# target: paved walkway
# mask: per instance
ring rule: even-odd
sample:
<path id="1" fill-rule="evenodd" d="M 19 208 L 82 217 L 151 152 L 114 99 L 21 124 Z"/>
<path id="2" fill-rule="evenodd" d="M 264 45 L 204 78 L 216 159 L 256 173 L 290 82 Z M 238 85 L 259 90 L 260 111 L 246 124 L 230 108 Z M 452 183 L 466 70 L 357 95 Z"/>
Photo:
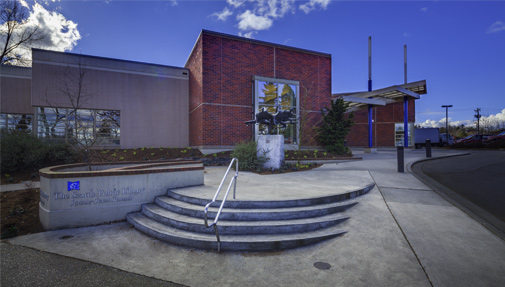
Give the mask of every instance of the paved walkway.
<path id="1" fill-rule="evenodd" d="M 140 279 L 151 280 L 155 279 L 191 286 L 502 286 L 505 281 L 505 241 L 439 195 L 409 172 L 397 173 L 396 151 L 392 149 L 380 150 L 375 154 L 365 154 L 357 149 L 353 154 L 363 157 L 363 161 L 352 161 L 326 165 L 312 172 L 318 174 L 317 184 L 326 186 L 339 185 L 334 179 L 338 175 L 346 174 L 375 181 L 376 187 L 367 194 L 357 199 L 361 203 L 345 212 L 350 218 L 343 227 L 349 231 L 345 235 L 311 246 L 290 250 L 267 253 L 221 253 L 188 249 L 169 245 L 150 238 L 133 229 L 126 223 L 46 232 L 14 238 L 2 244 L 2 282 L 17 282 L 19 287 L 32 276 L 30 272 L 21 273 L 5 267 L 19 263 L 11 258 L 16 252 L 6 258 L 4 249 L 30 248 L 49 253 L 62 262 L 61 270 L 62 274 L 77 261 L 103 265 L 103 269 L 120 270 L 141 275 Z M 110 276 L 90 269 L 82 269 L 89 275 L 76 277 L 76 284 L 91 280 L 89 286 L 98 286 L 100 276 Z M 424 150 L 406 150 L 405 161 L 408 171 L 411 163 L 424 158 Z M 260 176 L 262 184 L 290 184 L 280 175 Z M 296 182 L 297 192 L 310 193 L 315 184 L 308 179 Z M 433 150 L 433 156 L 455 155 L 459 153 L 445 150 Z M 48 265 L 54 266 L 49 259 L 29 268 L 44 269 Z M 323 270 L 314 267 L 315 262 L 324 262 L 331 265 L 331 269 Z M 206 174 L 206 183 L 215 182 L 216 178 L 211 178 L 216 168 Z M 236 197 L 240 195 L 240 176 Z M 72 280 L 63 281 L 68 286 Z M 39 286 L 51 286 L 42 282 Z M 63 276 L 59 273 L 53 276 Z"/>
<path id="2" fill-rule="evenodd" d="M 27 189 L 27 187 L 34 188 L 40 188 L 40 182 L 38 181 L 25 181 L 25 182 L 14 184 L 6 184 L 0 185 L 0 192 L 7 192 L 21 190 Z"/>

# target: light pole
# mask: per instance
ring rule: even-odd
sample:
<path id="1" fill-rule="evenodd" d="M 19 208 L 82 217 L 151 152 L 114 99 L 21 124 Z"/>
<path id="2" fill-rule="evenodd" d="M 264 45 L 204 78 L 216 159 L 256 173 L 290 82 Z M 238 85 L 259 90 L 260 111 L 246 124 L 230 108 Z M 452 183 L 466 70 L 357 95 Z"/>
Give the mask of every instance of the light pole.
<path id="1" fill-rule="evenodd" d="M 447 145 L 448 143 L 449 136 L 448 127 L 448 109 L 449 107 L 453 107 L 453 105 L 442 105 L 442 108 L 446 108 L 446 134 L 445 141 Z"/>
<path id="2" fill-rule="evenodd" d="M 477 124 L 477 134 L 480 134 L 480 120 L 481 116 L 480 112 L 480 108 L 476 108 L 478 109 L 474 110 L 476 114 L 475 115 L 475 119 L 476 117 L 478 121 Z"/>

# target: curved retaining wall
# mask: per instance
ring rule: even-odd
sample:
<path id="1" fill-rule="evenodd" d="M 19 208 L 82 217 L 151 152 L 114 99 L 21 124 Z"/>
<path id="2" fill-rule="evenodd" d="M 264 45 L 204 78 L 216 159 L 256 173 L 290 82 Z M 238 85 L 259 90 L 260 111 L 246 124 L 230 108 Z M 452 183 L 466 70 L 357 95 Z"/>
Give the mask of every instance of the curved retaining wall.
<path id="1" fill-rule="evenodd" d="M 90 172 L 86 164 L 77 164 L 49 167 L 40 170 L 40 192 L 39 215 L 43 227 L 48 230 L 88 226 L 126 219 L 126 215 L 131 212 L 141 211 L 141 204 L 153 202 L 156 196 L 165 195 L 168 189 L 182 187 L 200 185 L 204 185 L 204 168 L 202 162 L 190 161 L 159 161 L 155 162 L 130 162 L 93 164 Z"/>

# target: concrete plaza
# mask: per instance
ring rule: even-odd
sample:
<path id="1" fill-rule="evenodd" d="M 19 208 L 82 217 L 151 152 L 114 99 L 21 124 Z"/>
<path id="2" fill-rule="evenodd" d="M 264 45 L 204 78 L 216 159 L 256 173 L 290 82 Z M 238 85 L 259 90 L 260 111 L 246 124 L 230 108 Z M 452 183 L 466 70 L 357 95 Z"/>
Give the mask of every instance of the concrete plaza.
<path id="1" fill-rule="evenodd" d="M 405 173 L 397 172 L 396 149 L 379 149 L 378 153 L 366 154 L 361 150 L 353 150 L 354 155 L 364 159 L 326 164 L 312 171 L 282 175 L 271 175 L 259 176 L 241 172 L 237 187 L 237 199 L 242 191 L 254 192 L 254 182 L 249 178 L 257 178 L 263 186 L 273 186 L 271 193 L 284 192 L 281 185 L 290 183 L 290 177 L 297 178 L 294 192 L 301 194 L 316 192 L 317 186 L 326 188 L 339 185 L 338 177 L 343 175 L 365 181 L 373 181 L 376 185 L 370 192 L 356 199 L 360 203 L 344 213 L 351 218 L 342 225 L 348 232 L 342 236 L 313 245 L 296 249 L 264 253 L 219 253 L 212 251 L 194 250 L 170 245 L 148 237 L 124 223 L 46 232 L 13 238 L 2 244 L 2 250 L 18 250 L 24 247 L 41 251 L 45 254 L 56 254 L 61 263 L 62 270 L 71 269 L 71 264 L 96 263 L 105 268 L 114 268 L 126 272 L 118 278 L 131 276 L 144 275 L 134 280 L 145 280 L 145 284 L 180 284 L 188 286 L 503 286 L 505 279 L 505 241 L 485 226 L 441 196 L 411 173 L 411 164 L 425 158 L 425 150 L 405 150 Z M 19 286 L 31 276 L 24 271 L 22 277 L 11 268 L 12 264 L 28 264 L 2 255 L 2 286 L 8 286 L 14 282 Z M 225 168 L 211 168 L 205 175 L 205 183 L 214 185 L 224 172 Z M 453 156 L 462 153 L 449 150 L 435 149 L 432 157 Z M 71 286 L 77 286 L 95 275 L 91 268 L 87 276 L 79 276 L 80 281 Z M 328 263 L 331 267 L 324 271 L 313 266 L 317 262 Z M 43 261 L 38 264 L 38 268 L 44 268 L 52 263 Z M 71 285 L 72 280 L 66 277 L 60 281 Z M 110 276 L 98 271 L 96 276 Z M 56 271 L 54 276 L 62 276 Z"/>

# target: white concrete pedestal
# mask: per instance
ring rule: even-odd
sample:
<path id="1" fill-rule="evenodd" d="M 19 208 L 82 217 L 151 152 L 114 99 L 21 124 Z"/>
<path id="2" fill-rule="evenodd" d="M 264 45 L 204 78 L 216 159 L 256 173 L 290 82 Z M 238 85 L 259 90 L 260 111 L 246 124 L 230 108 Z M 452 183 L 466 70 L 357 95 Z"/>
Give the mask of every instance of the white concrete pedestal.
<path id="1" fill-rule="evenodd" d="M 260 135 L 258 138 L 258 156 L 263 155 L 263 151 L 267 151 L 266 156 L 270 159 L 264 164 L 263 168 L 274 169 L 279 169 L 284 163 L 284 157 L 285 159 L 284 150 L 284 135 Z"/>
<path id="2" fill-rule="evenodd" d="M 377 148 L 373 148 L 368 147 L 364 148 L 364 153 L 377 153 Z"/>

